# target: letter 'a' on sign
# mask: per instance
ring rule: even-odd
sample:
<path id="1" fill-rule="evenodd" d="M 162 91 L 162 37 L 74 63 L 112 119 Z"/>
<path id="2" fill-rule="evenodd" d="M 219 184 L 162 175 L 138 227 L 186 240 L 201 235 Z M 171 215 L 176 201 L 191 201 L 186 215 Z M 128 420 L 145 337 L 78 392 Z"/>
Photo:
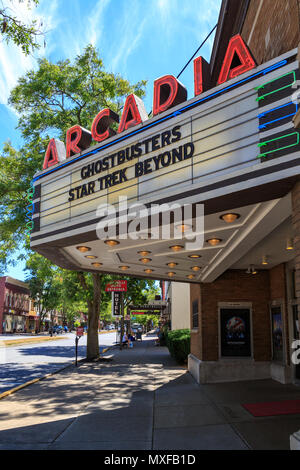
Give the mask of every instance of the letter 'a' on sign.
<path id="1" fill-rule="evenodd" d="M 199 95 L 210 88 L 210 67 L 209 63 L 202 57 L 200 56 L 194 59 L 194 63 L 194 94 L 195 96 Z"/>
<path id="2" fill-rule="evenodd" d="M 232 37 L 230 41 L 227 49 L 222 67 L 218 81 L 218 85 L 224 83 L 228 80 L 235 78 L 239 75 L 251 70 L 255 67 L 255 62 L 243 40 L 240 35 L 235 35 L 237 36 Z"/>
<path id="3" fill-rule="evenodd" d="M 179 104 L 187 100 L 187 90 L 174 76 L 170 75 L 166 75 L 155 80 L 154 85 L 153 108 L 153 115 L 156 115 L 165 111 L 170 108 Z"/>
<path id="4" fill-rule="evenodd" d="M 126 99 L 121 118 L 120 124 L 118 130 L 118 134 L 129 128 L 137 125 L 144 122 L 148 119 L 148 115 L 145 108 L 143 101 L 138 97 L 134 94 L 130 94 Z"/>
<path id="5" fill-rule="evenodd" d="M 92 138 L 92 133 L 78 125 L 75 125 L 67 130 L 66 137 L 66 154 L 67 158 L 68 158 L 88 148 L 91 144 Z"/>
<path id="6" fill-rule="evenodd" d="M 100 142 L 116 134 L 116 131 L 109 127 L 115 122 L 119 124 L 119 116 L 109 108 L 107 108 L 100 111 L 97 115 L 93 121 L 91 131 L 93 140 Z"/>
<path id="7" fill-rule="evenodd" d="M 45 155 L 43 166 L 43 170 L 48 168 L 58 163 L 62 162 L 66 158 L 65 147 L 64 143 L 58 140 L 53 138 L 49 142 Z"/>

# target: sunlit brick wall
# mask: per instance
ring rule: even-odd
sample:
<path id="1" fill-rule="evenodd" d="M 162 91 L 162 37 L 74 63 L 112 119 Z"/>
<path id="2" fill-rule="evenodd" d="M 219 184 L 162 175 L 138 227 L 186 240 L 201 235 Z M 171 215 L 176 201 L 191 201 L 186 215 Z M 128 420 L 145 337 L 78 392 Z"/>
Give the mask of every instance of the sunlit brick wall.
<path id="1" fill-rule="evenodd" d="M 242 36 L 252 53 L 258 65 L 276 57 L 298 46 L 300 41 L 299 0 L 251 0 L 242 30 Z"/>

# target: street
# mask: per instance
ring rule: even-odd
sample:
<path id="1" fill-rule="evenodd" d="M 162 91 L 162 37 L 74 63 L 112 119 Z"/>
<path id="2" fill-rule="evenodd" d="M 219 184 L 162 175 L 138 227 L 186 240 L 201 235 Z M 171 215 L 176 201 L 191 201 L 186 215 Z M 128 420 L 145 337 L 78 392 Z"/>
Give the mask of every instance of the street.
<path id="1" fill-rule="evenodd" d="M 0 393 L 4 392 L 27 382 L 58 370 L 67 365 L 75 360 L 75 333 L 68 333 L 64 335 L 58 335 L 55 340 L 4 347 L 0 347 Z M 116 332 L 108 332 L 99 335 L 99 341 L 100 349 L 104 347 L 112 346 L 116 339 Z M 85 358 L 87 335 L 80 338 L 78 345 L 78 360 Z M 0 337 L 0 341 L 5 339 L 14 340 L 20 339 L 20 336 L 10 336 Z M 21 337 L 24 341 L 32 339 L 32 337 Z"/>

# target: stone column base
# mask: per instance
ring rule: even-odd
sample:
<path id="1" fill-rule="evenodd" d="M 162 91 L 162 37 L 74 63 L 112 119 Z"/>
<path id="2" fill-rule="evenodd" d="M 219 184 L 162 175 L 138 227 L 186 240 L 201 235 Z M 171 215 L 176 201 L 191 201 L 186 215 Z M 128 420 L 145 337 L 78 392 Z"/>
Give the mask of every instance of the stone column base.
<path id="1" fill-rule="evenodd" d="M 201 361 L 191 353 L 188 358 L 188 369 L 191 374 L 199 384 L 228 382 L 252 380 L 267 379 L 271 379 L 270 362 L 256 362 L 252 359 L 233 359 L 214 361 Z"/>
<path id="2" fill-rule="evenodd" d="M 282 364 L 277 364 L 279 363 L 272 362 L 270 366 L 271 378 L 283 384 L 293 383 L 292 382 L 292 373 L 291 368 Z"/>
<path id="3" fill-rule="evenodd" d="M 297 432 L 296 432 L 290 436 L 290 450 L 300 450 L 300 430 Z"/>

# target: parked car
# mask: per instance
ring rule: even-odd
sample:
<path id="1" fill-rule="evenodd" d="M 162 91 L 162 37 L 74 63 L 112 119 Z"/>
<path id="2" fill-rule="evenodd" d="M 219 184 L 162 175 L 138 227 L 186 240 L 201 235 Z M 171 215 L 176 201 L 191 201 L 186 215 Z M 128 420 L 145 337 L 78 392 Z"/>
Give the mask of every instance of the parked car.
<path id="1" fill-rule="evenodd" d="M 54 325 L 52 328 L 52 332 L 58 334 L 62 334 L 63 332 L 63 327 L 60 325 Z"/>
<path id="2" fill-rule="evenodd" d="M 135 324 L 137 323 L 133 324 L 132 323 L 131 330 L 135 333 L 139 333 L 137 332 L 142 333 L 143 331 L 143 326 L 139 324 Z"/>

